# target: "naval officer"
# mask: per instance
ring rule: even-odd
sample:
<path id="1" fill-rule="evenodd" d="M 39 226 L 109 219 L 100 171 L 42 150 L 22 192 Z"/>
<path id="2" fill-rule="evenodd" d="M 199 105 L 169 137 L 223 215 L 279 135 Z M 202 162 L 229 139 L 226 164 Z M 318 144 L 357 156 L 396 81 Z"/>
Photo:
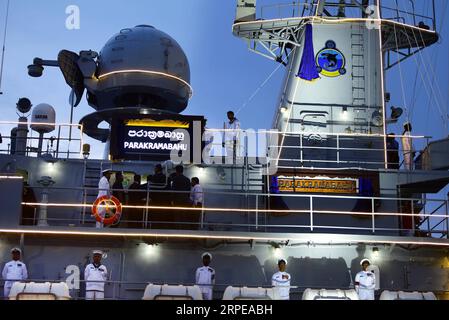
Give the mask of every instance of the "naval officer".
<path id="1" fill-rule="evenodd" d="M 109 183 L 112 174 L 112 170 L 104 170 L 102 173 L 103 175 L 99 182 L 99 183 L 98 187 L 99 191 L 97 198 L 98 199 L 104 196 L 109 196 L 111 195 L 110 186 L 110 181 Z M 101 217 L 105 217 L 106 212 L 106 208 L 102 207 L 98 208 L 98 213 Z M 96 222 L 96 228 L 103 228 L 104 224 L 100 222 Z"/>
<path id="2" fill-rule="evenodd" d="M 99 250 L 95 250 L 93 253 L 93 262 L 86 267 L 84 280 L 86 281 L 86 300 L 104 300 L 104 290 L 105 282 L 107 279 L 107 269 L 101 262 L 103 252 Z"/>
<path id="3" fill-rule="evenodd" d="M 213 286 L 215 283 L 215 270 L 209 266 L 212 259 L 212 255 L 207 252 L 202 255 L 203 266 L 197 269 L 196 274 L 196 284 L 199 285 L 203 296 L 203 300 L 212 300 L 213 292 Z"/>
<path id="4" fill-rule="evenodd" d="M 414 164 L 414 160 L 415 152 L 413 144 L 413 140 L 411 136 L 412 134 L 412 127 L 411 123 L 408 122 L 404 124 L 404 130 L 402 138 L 401 138 L 403 149 L 404 162 L 405 170 L 413 170 Z"/>
<path id="5" fill-rule="evenodd" d="M 17 248 L 13 248 L 11 251 L 12 257 L 12 261 L 5 264 L 2 274 L 3 280 L 5 280 L 4 289 L 4 299 L 8 299 L 11 289 L 14 283 L 18 281 L 22 281 L 28 279 L 28 273 L 26 265 L 21 260 L 20 262 L 21 256 L 21 249 Z"/>
<path id="6" fill-rule="evenodd" d="M 286 272 L 287 260 L 283 259 L 278 260 L 278 265 L 279 271 L 273 275 L 272 280 L 272 286 L 274 287 L 275 297 L 276 300 L 290 300 L 290 296 L 291 276 L 290 274 Z"/>
<path id="7" fill-rule="evenodd" d="M 223 146 L 226 150 L 226 164 L 235 164 L 237 159 L 240 157 L 240 138 L 241 124 L 239 120 L 235 117 L 235 113 L 232 111 L 228 111 L 227 116 L 229 121 L 224 123 L 224 130 L 225 128 Z"/>
<path id="8" fill-rule="evenodd" d="M 375 275 L 372 271 L 368 270 L 371 263 L 368 259 L 364 259 L 359 263 L 362 267 L 362 271 L 358 273 L 355 278 L 355 288 L 359 296 L 359 300 L 375 300 L 374 293 L 376 285 L 376 280 Z"/>

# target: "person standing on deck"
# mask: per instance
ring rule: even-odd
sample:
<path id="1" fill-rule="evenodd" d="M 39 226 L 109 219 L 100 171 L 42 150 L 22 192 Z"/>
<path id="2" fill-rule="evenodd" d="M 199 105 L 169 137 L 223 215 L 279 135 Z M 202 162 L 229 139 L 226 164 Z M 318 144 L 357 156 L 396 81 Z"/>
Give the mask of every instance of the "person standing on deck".
<path id="1" fill-rule="evenodd" d="M 404 166 L 406 170 L 413 170 L 415 150 L 414 151 L 413 141 L 411 137 L 412 128 L 411 124 L 408 122 L 404 124 L 404 131 L 402 139 L 403 152 L 404 158 Z"/>
<path id="2" fill-rule="evenodd" d="M 235 116 L 234 111 L 230 111 L 227 113 L 228 121 L 229 122 L 225 122 L 224 127 L 225 130 L 224 137 L 223 147 L 226 148 L 226 163 L 236 164 L 236 160 L 240 155 L 240 133 L 241 125 L 239 120 Z"/>
<path id="3" fill-rule="evenodd" d="M 357 274 L 355 278 L 355 288 L 359 296 L 359 300 L 375 300 L 374 291 L 375 293 L 376 281 L 375 274 L 371 271 L 368 270 L 371 263 L 368 259 L 363 259 L 360 264 L 362 267 L 362 271 Z"/>
<path id="4" fill-rule="evenodd" d="M 196 284 L 199 285 L 203 296 L 203 300 L 212 300 L 213 294 L 213 286 L 215 283 L 215 270 L 209 266 L 212 259 L 212 255 L 207 252 L 202 255 L 203 266 L 197 269 L 196 274 Z"/>
<path id="5" fill-rule="evenodd" d="M 12 257 L 12 261 L 6 263 L 3 269 L 2 273 L 2 277 L 5 281 L 4 286 L 4 298 L 8 300 L 11 289 L 15 282 L 28 279 L 28 273 L 26 265 L 21 260 L 20 262 L 21 256 L 21 249 L 17 248 L 13 248 L 11 251 Z"/>
<path id="6" fill-rule="evenodd" d="M 109 182 L 111 177 L 112 171 L 110 170 L 104 170 L 102 173 L 103 175 L 99 182 L 99 183 L 98 187 L 99 191 L 97 198 L 98 199 L 104 196 L 110 196 L 111 194 L 110 187 L 111 189 L 110 184 Z M 102 207 L 98 208 L 98 213 L 101 217 L 105 217 L 106 212 L 106 208 L 100 208 Z M 103 228 L 104 224 L 100 222 L 96 222 L 96 228 Z"/>
<path id="7" fill-rule="evenodd" d="M 275 297 L 276 300 L 290 300 L 291 275 L 286 272 L 287 261 L 284 259 L 279 259 L 278 264 L 279 272 L 275 273 L 272 278 L 272 286 L 274 287 Z"/>
<path id="8" fill-rule="evenodd" d="M 107 279 L 107 269 L 101 262 L 103 252 L 99 250 L 95 250 L 93 253 L 93 262 L 87 266 L 85 270 L 84 279 L 86 282 L 86 300 L 104 300 L 104 292 L 105 282 Z"/>

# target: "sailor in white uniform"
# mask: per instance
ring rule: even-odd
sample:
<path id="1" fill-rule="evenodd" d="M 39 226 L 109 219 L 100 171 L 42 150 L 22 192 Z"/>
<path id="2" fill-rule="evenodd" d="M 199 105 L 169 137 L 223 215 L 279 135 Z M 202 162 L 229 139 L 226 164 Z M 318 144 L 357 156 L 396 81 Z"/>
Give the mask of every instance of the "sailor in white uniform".
<path id="1" fill-rule="evenodd" d="M 224 123 L 225 134 L 224 139 L 223 147 L 227 148 L 226 149 L 226 164 L 235 164 L 237 159 L 240 157 L 240 135 L 241 125 L 239 120 L 235 116 L 234 111 L 228 111 L 227 116 L 229 121 Z"/>
<path id="2" fill-rule="evenodd" d="M 287 261 L 284 259 L 280 259 L 278 262 L 279 272 L 275 273 L 272 278 L 272 286 L 274 287 L 275 297 L 276 300 L 290 300 L 290 296 L 291 276 L 290 274 L 286 272 Z"/>
<path id="3" fill-rule="evenodd" d="M 403 148 L 404 164 L 406 170 L 413 170 L 414 164 L 414 160 L 415 152 L 413 144 L 413 140 L 411 137 L 412 125 L 408 122 L 404 124 L 404 130 L 403 135 L 401 139 Z"/>
<path id="4" fill-rule="evenodd" d="M 355 288 L 359 296 L 359 300 L 375 300 L 375 296 L 374 296 L 376 284 L 376 280 L 375 275 L 372 271 L 368 270 L 371 263 L 368 259 L 363 259 L 360 264 L 361 264 L 363 270 L 356 275 L 355 280 Z"/>
<path id="5" fill-rule="evenodd" d="M 203 296 L 203 300 L 212 300 L 213 294 L 213 286 L 215 283 L 215 270 L 209 266 L 212 259 L 212 255 L 207 252 L 202 255 L 203 263 L 203 267 L 198 268 L 196 271 L 196 284 L 199 285 Z"/>
<path id="6" fill-rule="evenodd" d="M 12 261 L 6 263 L 3 269 L 2 276 L 5 281 L 4 288 L 4 299 L 8 299 L 11 289 L 14 283 L 18 281 L 22 281 L 28 279 L 28 273 L 26 265 L 21 260 L 20 262 L 21 256 L 21 250 L 18 248 L 13 248 L 11 251 L 12 257 Z"/>
<path id="7" fill-rule="evenodd" d="M 110 182 L 109 182 L 112 172 L 111 170 L 104 170 L 102 173 L 103 175 L 99 182 L 99 183 L 98 187 L 99 191 L 97 198 L 97 199 L 104 196 L 109 196 L 111 195 L 110 186 Z M 104 208 L 98 208 L 98 212 L 101 217 L 104 217 L 106 213 L 106 209 Z M 99 222 L 96 222 L 96 228 L 102 228 L 104 227 L 103 223 Z"/>
<path id="8" fill-rule="evenodd" d="M 104 291 L 105 283 L 104 283 L 107 279 L 107 269 L 101 262 L 103 252 L 99 250 L 95 250 L 93 253 L 93 262 L 86 267 L 85 272 L 84 280 L 86 281 L 86 300 L 104 300 Z"/>

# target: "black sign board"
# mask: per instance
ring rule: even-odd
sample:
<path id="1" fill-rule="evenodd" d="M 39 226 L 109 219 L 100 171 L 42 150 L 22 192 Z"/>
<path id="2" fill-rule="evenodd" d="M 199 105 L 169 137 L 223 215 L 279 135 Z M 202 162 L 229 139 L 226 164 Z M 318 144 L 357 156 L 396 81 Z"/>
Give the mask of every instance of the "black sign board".
<path id="1" fill-rule="evenodd" d="M 180 157 L 189 154 L 191 163 L 194 158 L 194 152 L 201 152 L 203 145 L 201 140 L 204 129 L 204 118 L 197 116 L 165 115 L 149 115 L 147 116 L 137 116 L 133 118 L 128 117 L 124 118 L 117 118 L 113 120 L 111 136 L 111 154 L 112 160 L 130 160 L 163 161 L 171 159 L 171 155 L 175 153 Z M 199 146 L 199 150 L 194 148 L 195 144 Z"/>

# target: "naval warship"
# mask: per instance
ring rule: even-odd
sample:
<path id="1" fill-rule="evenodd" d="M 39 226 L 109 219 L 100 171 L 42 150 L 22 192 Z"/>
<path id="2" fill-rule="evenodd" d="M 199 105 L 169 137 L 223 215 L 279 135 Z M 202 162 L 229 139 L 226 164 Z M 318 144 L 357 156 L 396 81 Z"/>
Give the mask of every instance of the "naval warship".
<path id="1" fill-rule="evenodd" d="M 100 249 L 109 272 L 104 298 L 114 300 L 147 299 L 196 299 L 194 274 L 204 252 L 211 252 L 217 277 L 213 290 L 213 299 L 271 299 L 271 278 L 281 257 L 288 261 L 288 271 L 292 277 L 290 294 L 291 300 L 312 299 L 354 300 L 354 278 L 364 257 L 372 261 L 370 268 L 376 275 L 376 299 L 444 299 L 448 297 L 448 198 L 435 198 L 449 183 L 449 139 L 436 140 L 424 135 L 389 136 L 389 126 L 404 120 L 403 109 L 391 105 L 386 86 L 387 70 L 396 70 L 406 59 L 416 59 L 427 47 L 438 44 L 439 37 L 434 0 L 426 0 L 429 9 L 421 12 L 414 0 L 394 1 L 370 0 L 347 1 L 307 0 L 273 6 L 261 6 L 254 0 L 237 0 L 236 16 L 232 26 L 232 35 L 247 42 L 249 50 L 271 60 L 285 71 L 271 129 L 257 132 L 238 131 L 234 155 L 225 154 L 222 144 L 230 130 L 208 128 L 204 121 L 207 115 L 184 115 L 192 93 L 189 62 L 181 46 L 169 35 L 148 24 L 125 28 L 114 34 L 101 50 L 59 51 L 57 60 L 34 59 L 28 67 L 29 77 L 41 77 L 47 68 L 59 68 L 70 89 L 72 109 L 85 99 L 93 111 L 76 123 L 56 123 L 54 107 L 44 103 L 33 107 L 30 100 L 22 97 L 16 105 L 20 120 L 8 122 L 11 131 L 2 132 L 3 144 L 9 147 L 0 154 L 0 256 L 7 262 L 10 248 L 19 247 L 29 270 L 29 279 L 11 299 L 27 296 L 25 288 L 45 284 L 67 284 L 65 298 L 81 300 L 85 297 L 84 269 L 92 260 L 92 251 Z M 175 198 L 187 195 L 168 190 L 169 178 L 180 163 L 187 177 L 199 177 L 205 194 L 202 208 L 179 204 Z M 113 172 L 111 183 L 122 173 L 125 188 L 116 191 L 120 196 L 98 200 L 98 183 L 105 169 Z M 86 136 L 104 144 L 104 158 L 95 160 Z M 420 150 L 392 148 L 390 139 L 412 141 Z M 166 183 L 153 184 L 153 171 L 160 163 Z M 141 176 L 141 189 L 127 189 L 136 174 Z M 108 219 L 102 220 L 98 208 L 107 208 Z M 97 222 L 103 222 L 105 227 L 97 228 Z"/>

